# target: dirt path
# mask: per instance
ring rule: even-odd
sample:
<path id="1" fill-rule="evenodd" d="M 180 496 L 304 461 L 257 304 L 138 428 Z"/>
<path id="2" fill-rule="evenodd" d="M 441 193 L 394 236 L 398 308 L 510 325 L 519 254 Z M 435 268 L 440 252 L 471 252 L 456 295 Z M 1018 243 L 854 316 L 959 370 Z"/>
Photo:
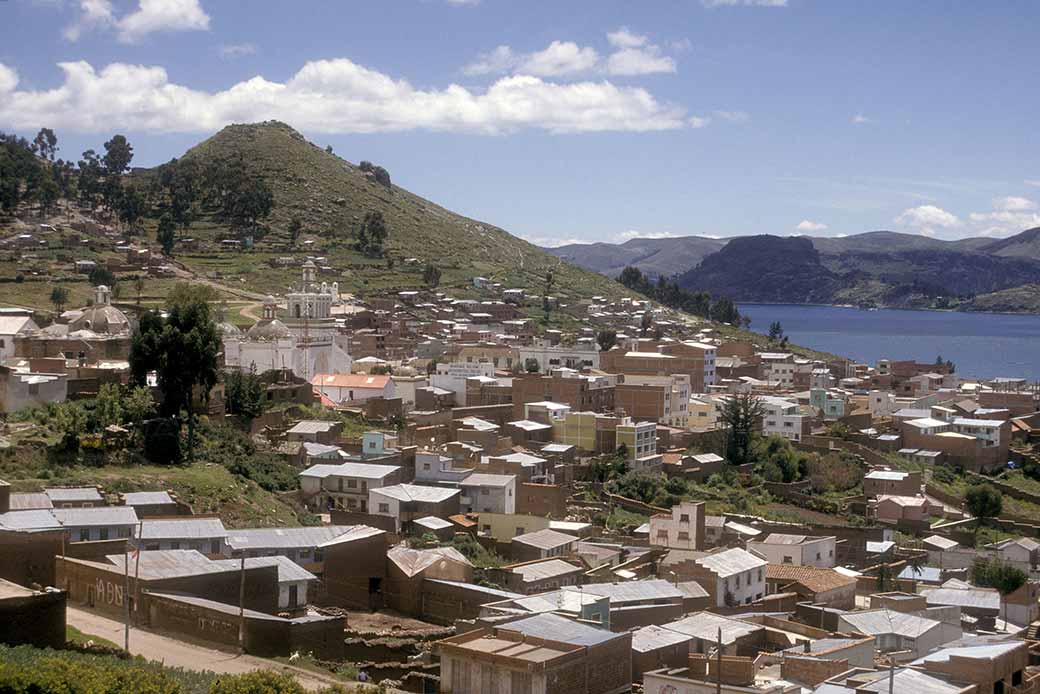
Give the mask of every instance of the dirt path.
<path id="1" fill-rule="evenodd" d="M 133 628 L 130 633 L 130 649 L 133 654 L 168 665 L 198 671 L 208 670 L 220 674 L 238 674 L 261 669 L 269 669 L 292 673 L 306 689 L 315 690 L 335 684 L 344 684 L 341 680 L 300 669 L 286 666 L 278 662 L 216 649 L 182 641 L 150 631 Z M 120 645 L 124 643 L 124 624 L 92 612 L 69 606 L 67 610 L 67 622 L 86 634 L 101 637 Z M 347 689 L 354 689 L 347 683 Z"/>

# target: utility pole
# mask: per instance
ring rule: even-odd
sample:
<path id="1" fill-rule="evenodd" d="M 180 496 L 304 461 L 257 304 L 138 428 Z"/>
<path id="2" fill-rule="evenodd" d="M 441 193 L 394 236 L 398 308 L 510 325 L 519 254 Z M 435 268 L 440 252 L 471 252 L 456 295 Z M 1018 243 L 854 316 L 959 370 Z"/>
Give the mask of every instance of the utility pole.
<path id="1" fill-rule="evenodd" d="M 244 643 L 245 637 L 244 604 L 245 574 L 245 554 L 243 550 L 241 555 L 240 574 L 239 607 L 239 650 L 241 655 L 245 653 Z"/>
<path id="2" fill-rule="evenodd" d="M 130 654 L 129 645 L 130 616 L 129 595 L 129 537 L 124 544 L 124 590 L 123 599 L 125 611 L 124 638 L 124 649 L 128 655 Z"/>
<path id="3" fill-rule="evenodd" d="M 719 627 L 717 631 L 717 650 L 716 661 L 717 665 L 716 680 L 716 694 L 721 694 L 722 653 L 722 636 L 721 627 Z"/>
<path id="4" fill-rule="evenodd" d="M 890 657 L 889 660 L 889 689 L 888 687 L 889 694 L 894 694 L 894 659 Z"/>

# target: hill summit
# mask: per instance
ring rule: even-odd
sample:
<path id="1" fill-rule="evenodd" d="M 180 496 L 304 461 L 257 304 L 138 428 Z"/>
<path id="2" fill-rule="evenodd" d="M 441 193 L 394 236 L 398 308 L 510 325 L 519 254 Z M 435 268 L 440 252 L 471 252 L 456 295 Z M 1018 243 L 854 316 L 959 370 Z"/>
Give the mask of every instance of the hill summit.
<path id="1" fill-rule="evenodd" d="M 379 260 L 379 273 L 370 272 L 370 259 L 360 259 L 351 250 L 352 235 L 367 212 L 381 212 L 390 231 L 386 243 L 387 255 L 398 261 L 416 259 L 419 266 L 430 263 L 442 270 L 444 285 L 461 285 L 478 275 L 512 287 L 543 288 L 547 270 L 554 270 L 554 292 L 562 297 L 601 294 L 609 296 L 625 293 L 624 288 L 604 277 L 569 264 L 495 226 L 459 215 L 390 182 L 391 173 L 372 163 L 354 164 L 311 142 L 287 124 L 273 120 L 261 123 L 230 125 L 187 151 L 180 161 L 195 161 L 204 166 L 213 162 L 239 160 L 248 173 L 262 178 L 274 194 L 274 208 L 266 223 L 268 232 L 254 250 L 261 254 L 266 250 L 285 252 L 289 242 L 289 222 L 295 217 L 303 223 L 300 242 L 311 241 L 301 247 L 320 251 L 337 270 L 357 264 L 357 271 L 339 279 L 342 289 L 364 293 L 365 285 L 372 288 L 416 285 L 416 274 L 395 276 L 395 268 Z M 200 224 L 189 230 L 197 238 L 224 233 L 219 226 Z M 267 274 L 254 279 L 263 285 Z M 267 288 L 278 290 L 278 283 Z M 190 255 L 183 260 L 191 265 Z"/>

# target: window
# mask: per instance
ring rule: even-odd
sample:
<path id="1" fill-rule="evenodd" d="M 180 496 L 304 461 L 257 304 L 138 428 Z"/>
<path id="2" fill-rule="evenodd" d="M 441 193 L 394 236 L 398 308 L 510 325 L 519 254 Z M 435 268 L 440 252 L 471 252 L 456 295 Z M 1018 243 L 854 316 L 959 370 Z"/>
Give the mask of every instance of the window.
<path id="1" fill-rule="evenodd" d="M 347 479 L 347 486 L 349 489 L 353 489 L 357 488 L 357 481 L 353 479 L 349 479 L 348 481 Z"/>
<path id="2" fill-rule="evenodd" d="M 379 502 L 378 507 L 380 513 L 388 513 L 389 511 L 389 504 L 387 503 L 380 503 Z"/>
<path id="3" fill-rule="evenodd" d="M 821 560 L 821 553 L 817 552 L 816 555 L 816 560 Z"/>
<path id="4" fill-rule="evenodd" d="M 174 550 L 180 549 L 180 542 L 178 541 L 172 541 L 170 544 L 170 548 Z"/>
<path id="5" fill-rule="evenodd" d="M 297 607 L 298 601 L 298 585 L 290 585 L 288 593 L 288 607 L 293 608 Z"/>
<path id="6" fill-rule="evenodd" d="M 481 495 L 489 495 L 489 489 L 487 488 L 481 488 Z"/>
<path id="7" fill-rule="evenodd" d="M 424 463 L 423 466 L 423 470 L 429 471 L 431 468 L 430 464 L 428 463 Z"/>
<path id="8" fill-rule="evenodd" d="M 793 563 L 793 559 L 791 556 L 785 555 L 783 559 L 782 563 L 787 564 L 791 564 Z"/>
<path id="9" fill-rule="evenodd" d="M 220 554 L 220 540 L 215 540 L 210 542 L 210 554 Z"/>
<path id="10" fill-rule="evenodd" d="M 79 541 L 89 541 L 89 529 L 85 528 L 81 528 L 79 532 Z"/>
<path id="11" fill-rule="evenodd" d="M 109 530 L 106 526 L 100 529 L 100 535 L 99 540 L 109 540 Z"/>
<path id="12" fill-rule="evenodd" d="M 516 527 L 514 536 L 517 536 L 525 534 L 525 529 L 522 527 Z"/>
<path id="13" fill-rule="evenodd" d="M 689 533 L 685 531 L 679 531 L 678 534 L 678 540 L 681 541 L 689 541 Z"/>

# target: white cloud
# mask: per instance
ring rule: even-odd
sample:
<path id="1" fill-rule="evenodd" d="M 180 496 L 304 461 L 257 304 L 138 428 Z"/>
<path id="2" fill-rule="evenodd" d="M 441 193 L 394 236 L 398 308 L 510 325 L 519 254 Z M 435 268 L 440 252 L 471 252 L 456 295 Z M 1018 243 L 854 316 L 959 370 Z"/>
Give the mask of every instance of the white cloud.
<path id="1" fill-rule="evenodd" d="M 242 43 L 240 44 L 224 44 L 219 47 L 219 53 L 222 58 L 231 59 L 249 55 L 255 55 L 257 52 L 257 47 L 251 43 Z"/>
<path id="2" fill-rule="evenodd" d="M 692 50 L 692 43 L 689 38 L 684 38 L 670 42 L 669 47 L 674 53 L 684 53 Z"/>
<path id="3" fill-rule="evenodd" d="M 573 42 L 553 41 L 546 49 L 528 55 L 518 63 L 516 70 L 519 74 L 539 76 L 558 76 L 567 74 L 585 72 L 595 67 L 599 61 L 599 56 L 596 50 L 590 47 L 581 47 Z"/>
<path id="4" fill-rule="evenodd" d="M 0 104 L 0 126 L 30 130 L 42 122 L 73 132 L 110 132 L 113 128 L 153 132 L 209 132 L 230 123 L 279 119 L 312 133 L 360 133 L 426 130 L 497 134 L 530 127 L 556 133 L 679 129 L 687 125 L 684 108 L 659 101 L 646 89 L 616 85 L 606 80 L 561 84 L 530 76 L 512 76 L 499 79 L 481 92 L 453 84 L 440 89 L 419 90 L 408 83 L 342 58 L 308 62 L 284 83 L 257 76 L 214 93 L 171 82 L 164 67 L 114 63 L 98 70 L 86 61 L 58 63 L 65 80 L 53 90 L 17 90 L 12 71 L 0 63 L 0 83 L 8 85 Z"/>
<path id="5" fill-rule="evenodd" d="M 1035 210 L 1037 207 L 1036 203 L 1024 197 L 1008 196 L 994 200 L 994 208 L 999 211 L 1016 212 L 1021 212 Z"/>
<path id="6" fill-rule="evenodd" d="M 518 53 L 506 45 L 500 45 L 490 52 L 481 54 L 475 62 L 463 67 L 463 73 L 470 75 L 492 74 L 512 72 L 518 74 L 541 76 L 559 76 L 572 73 L 586 72 L 594 68 L 599 61 L 599 56 L 595 49 L 588 47 L 581 47 L 572 42 L 553 41 L 548 47 L 540 51 L 528 54 Z"/>
<path id="7" fill-rule="evenodd" d="M 969 214 L 969 221 L 976 227 L 976 233 L 984 236 L 1001 237 L 1016 234 L 1026 229 L 1040 226 L 1040 216 L 1037 212 L 1037 204 L 1033 201 L 1024 197 L 1009 196 L 993 200 L 993 209 L 988 212 L 978 212 Z"/>
<path id="8" fill-rule="evenodd" d="M 628 230 L 614 235 L 614 243 L 622 243 L 634 239 L 655 239 L 678 238 L 686 235 L 670 232 L 645 232 L 637 230 Z"/>
<path id="9" fill-rule="evenodd" d="M 118 24 L 120 41 L 135 42 L 151 33 L 163 31 L 209 30 L 210 18 L 201 7 L 198 0 L 140 0 L 138 9 L 122 18 Z"/>
<path id="10" fill-rule="evenodd" d="M 460 7 L 465 6 L 476 6 L 480 4 L 481 0 L 445 0 L 447 4 Z"/>
<path id="11" fill-rule="evenodd" d="M 707 116 L 692 116 L 688 118 L 687 122 L 689 126 L 696 129 L 708 126 L 711 122 L 711 118 Z"/>
<path id="12" fill-rule="evenodd" d="M 797 224 L 795 228 L 797 231 L 804 232 L 819 232 L 827 229 L 828 225 L 810 220 L 806 219 Z"/>
<path id="13" fill-rule="evenodd" d="M 743 6 L 754 7 L 786 7 L 789 0 L 701 0 L 702 5 L 709 8 Z"/>
<path id="14" fill-rule="evenodd" d="M 635 48 L 643 46 L 648 43 L 648 36 L 636 34 L 623 26 L 616 31 L 607 33 L 607 38 L 609 43 L 616 48 Z"/>
<path id="15" fill-rule="evenodd" d="M 855 125 L 870 124 L 877 123 L 874 119 L 868 117 L 860 113 L 855 115 L 850 119 L 851 123 Z"/>
<path id="16" fill-rule="evenodd" d="M 507 72 L 519 64 L 521 58 L 507 45 L 501 45 L 489 52 L 480 54 L 477 60 L 463 68 L 464 74 L 473 75 L 494 74 Z"/>
<path id="17" fill-rule="evenodd" d="M 69 41 L 77 41 L 85 32 L 110 26 L 115 23 L 114 11 L 109 0 L 82 0 L 79 4 L 81 13 L 74 23 L 65 28 L 63 35 Z"/>
<path id="18" fill-rule="evenodd" d="M 907 209 L 896 218 L 895 222 L 918 230 L 921 234 L 929 236 L 934 235 L 936 228 L 947 228 L 959 225 L 960 221 L 955 215 L 934 205 L 923 205 Z"/>
<path id="19" fill-rule="evenodd" d="M 576 238 L 546 237 L 525 235 L 523 238 L 530 243 L 543 248 L 556 248 L 567 245 L 587 245 L 596 242 L 588 239 Z"/>
<path id="20" fill-rule="evenodd" d="M 735 111 L 715 110 L 714 115 L 720 119 L 732 122 L 745 122 L 750 120 L 750 116 L 747 112 L 739 110 Z"/>
<path id="21" fill-rule="evenodd" d="M 507 45 L 500 45 L 493 50 L 479 55 L 475 61 L 463 67 L 463 73 L 469 75 L 502 74 L 507 73 L 548 77 L 556 77 L 573 74 L 588 73 L 595 71 L 618 76 L 628 76 L 676 72 L 676 64 L 674 59 L 664 54 L 660 47 L 649 42 L 648 36 L 636 34 L 624 26 L 607 34 L 607 40 L 614 50 L 604 61 L 596 49 L 569 41 L 554 40 L 545 49 L 530 53 L 519 52 Z"/>
<path id="22" fill-rule="evenodd" d="M 166 31 L 208 30 L 210 19 L 197 0 L 140 0 L 135 10 L 117 20 L 110 0 L 80 0 L 81 14 L 74 23 L 64 30 L 66 40 L 77 41 L 85 31 L 115 27 L 119 41 L 133 43 L 152 33 Z"/>
<path id="23" fill-rule="evenodd" d="M 17 73 L 12 69 L 0 63 L 0 94 L 2 94 L 13 91 L 16 87 L 19 81 Z"/>
<path id="24" fill-rule="evenodd" d="M 612 75 L 618 75 L 629 76 L 662 73 L 675 73 L 677 68 L 673 58 L 661 54 L 659 47 L 652 45 L 648 45 L 640 48 L 623 48 L 610 55 L 606 64 L 606 71 Z"/>
<path id="25" fill-rule="evenodd" d="M 1026 179 L 1024 182 L 1026 185 L 1034 187 L 1040 187 L 1040 179 Z"/>

